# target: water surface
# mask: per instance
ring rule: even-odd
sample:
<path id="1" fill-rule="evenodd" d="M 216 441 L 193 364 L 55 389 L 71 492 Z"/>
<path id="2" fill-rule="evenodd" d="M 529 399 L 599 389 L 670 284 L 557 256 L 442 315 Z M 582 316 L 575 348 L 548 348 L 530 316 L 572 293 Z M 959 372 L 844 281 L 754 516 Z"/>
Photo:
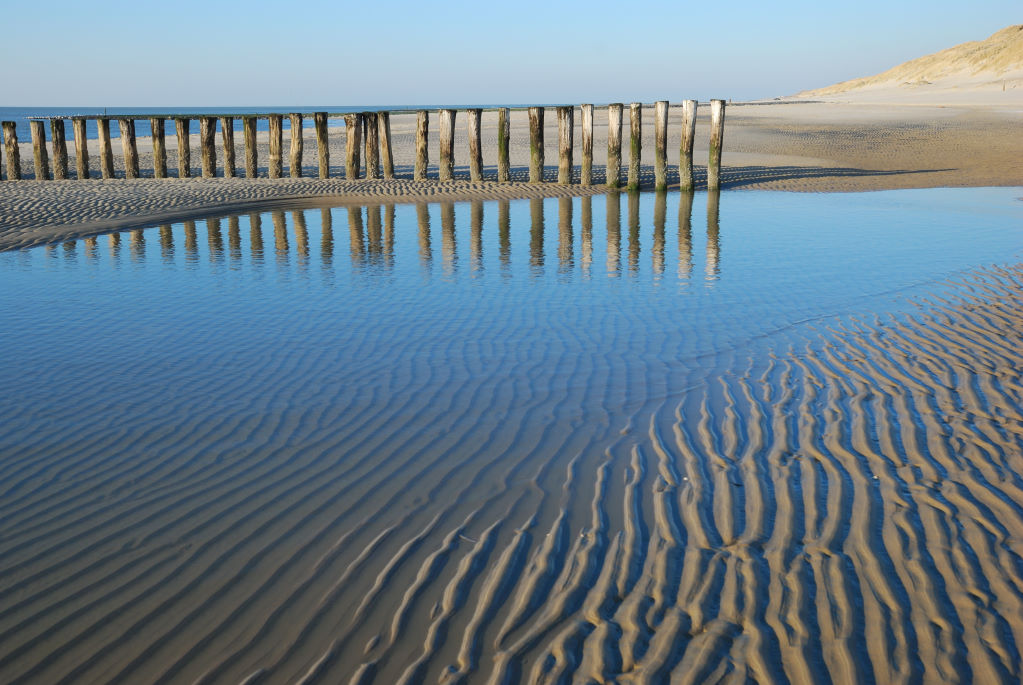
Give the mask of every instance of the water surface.
<path id="1" fill-rule="evenodd" d="M 1018 330 L 995 336 L 1018 288 L 1023 209 L 1015 189 L 938 189 L 843 195 L 757 193 L 634 195 L 527 201 L 395 205 L 270 212 L 185 222 L 0 254 L 0 634 L 0 680 L 243 681 L 347 680 L 355 674 L 379 682 L 600 679 L 888 680 L 971 673 L 1008 681 L 1019 675 L 1021 513 Z"/>

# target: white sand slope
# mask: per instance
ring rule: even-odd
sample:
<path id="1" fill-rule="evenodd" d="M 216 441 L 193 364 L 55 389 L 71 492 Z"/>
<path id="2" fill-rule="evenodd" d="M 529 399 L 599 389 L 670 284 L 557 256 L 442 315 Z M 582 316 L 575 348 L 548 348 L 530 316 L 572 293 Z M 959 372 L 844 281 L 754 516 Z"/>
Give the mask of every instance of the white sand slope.
<path id="1" fill-rule="evenodd" d="M 968 42 L 906 62 L 877 75 L 850 80 L 819 89 L 804 91 L 793 97 L 833 100 L 837 101 L 883 103 L 1018 105 L 1023 104 L 1023 25 L 1013 25 L 997 32 L 985 40 Z"/>

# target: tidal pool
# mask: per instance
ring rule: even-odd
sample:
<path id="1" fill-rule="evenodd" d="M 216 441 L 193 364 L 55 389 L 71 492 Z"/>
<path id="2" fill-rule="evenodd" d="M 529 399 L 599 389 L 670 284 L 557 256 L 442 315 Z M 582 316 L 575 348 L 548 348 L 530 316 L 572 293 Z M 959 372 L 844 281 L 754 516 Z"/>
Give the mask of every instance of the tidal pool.
<path id="1" fill-rule="evenodd" d="M 213 217 L 0 254 L 0 682 L 605 682 L 990 680 L 1012 682 L 1023 676 L 1023 421 L 1021 381 L 1023 205 L 1019 189 L 937 189 L 853 194 L 726 193 L 609 195 L 590 198 L 326 208 Z"/>

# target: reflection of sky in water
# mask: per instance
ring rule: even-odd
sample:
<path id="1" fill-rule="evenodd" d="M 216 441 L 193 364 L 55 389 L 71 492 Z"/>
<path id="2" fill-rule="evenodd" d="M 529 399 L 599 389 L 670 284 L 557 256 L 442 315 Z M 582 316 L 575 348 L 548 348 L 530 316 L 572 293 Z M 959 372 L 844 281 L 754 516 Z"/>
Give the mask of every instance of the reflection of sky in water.
<path id="1" fill-rule="evenodd" d="M 623 365 L 707 363 L 706 353 L 743 349 L 752 340 L 771 340 L 800 323 L 826 316 L 867 314 L 900 305 L 906 295 L 925 293 L 958 270 L 1019 259 L 1023 211 L 1016 189 L 941 189 L 860 194 L 727 193 L 720 198 L 642 195 L 524 201 L 395 205 L 258 213 L 137 230 L 0 255 L 0 287 L 3 405 L 22 407 L 34 396 L 51 411 L 71 400 L 38 382 L 101 381 L 130 400 L 139 389 L 165 383 L 177 392 L 196 392 L 216 373 L 248 374 L 279 351 L 294 362 L 296 378 L 318 379 L 333 375 L 356 383 L 357 369 L 386 369 L 391 363 L 443 364 L 447 354 L 476 355 L 481 376 L 499 377 L 524 367 L 518 351 L 545 348 L 545 370 L 553 374 L 564 355 L 621 356 Z"/>

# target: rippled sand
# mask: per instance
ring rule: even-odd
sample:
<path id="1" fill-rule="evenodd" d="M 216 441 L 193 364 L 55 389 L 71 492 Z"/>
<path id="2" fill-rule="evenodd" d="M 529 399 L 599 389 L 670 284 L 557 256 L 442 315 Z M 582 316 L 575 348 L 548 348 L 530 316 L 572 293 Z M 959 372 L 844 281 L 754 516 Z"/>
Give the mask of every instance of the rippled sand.
<path id="1" fill-rule="evenodd" d="M 345 371 L 361 391 L 334 384 L 331 348 L 311 357 L 265 354 L 265 365 L 209 380 L 209 401 L 178 407 L 172 389 L 153 388 L 167 420 L 134 421 L 130 408 L 113 403 L 77 435 L 0 427 L 0 679 L 4 682 L 763 682 L 1019 682 L 1023 637 L 1023 345 L 1023 266 L 968 272 L 902 313 L 809 325 L 784 347 L 726 350 L 687 370 L 671 368 L 671 341 L 646 340 L 642 328 L 623 326 L 602 357 L 573 354 L 582 322 L 568 316 L 554 327 L 558 345 L 509 348 L 512 330 L 533 324 L 512 302 L 496 302 L 476 335 L 438 343 L 439 355 L 424 360 L 383 312 L 352 339 L 366 361 Z M 514 382 L 501 385 L 471 383 L 493 358 L 515 361 Z M 453 261 L 453 230 L 445 219 L 438 246 L 420 242 L 426 260 Z M 269 390 L 220 413 L 212 398 L 235 397 L 253 375 Z M 311 366 L 326 369 L 322 384 L 297 388 L 289 381 Z M 361 224 L 350 226 L 353 261 L 366 252 Z M 118 383 L 96 377 L 87 364 L 75 369 L 75 384 Z M 638 374 L 616 350 L 651 355 Z M 303 241 L 304 223 L 282 236 L 283 214 L 274 239 Z M 231 350 L 207 350 L 214 363 L 231 368 Z M 717 245 L 708 243 L 707 275 L 716 270 Z M 288 411 L 301 392 L 313 396 L 302 411 Z M 376 222 L 368 240 L 395 239 Z M 392 356 L 380 361 L 371 353 L 384 339 Z M 557 374 L 547 374 L 553 349 L 561 350 Z M 166 364 L 188 364 L 168 350 Z"/>

